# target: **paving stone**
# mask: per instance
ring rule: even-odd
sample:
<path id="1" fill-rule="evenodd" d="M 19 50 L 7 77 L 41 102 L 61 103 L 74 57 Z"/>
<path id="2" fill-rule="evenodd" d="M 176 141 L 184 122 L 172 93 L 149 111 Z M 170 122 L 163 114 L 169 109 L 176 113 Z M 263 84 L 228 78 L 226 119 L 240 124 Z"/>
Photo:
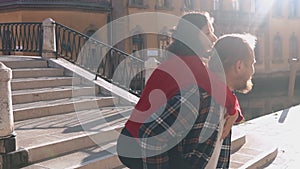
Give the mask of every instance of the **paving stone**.
<path id="1" fill-rule="evenodd" d="M 278 152 L 277 156 L 273 162 L 268 166 L 264 168 L 274 169 L 299 168 L 300 164 L 300 150 L 299 139 L 300 134 L 299 129 L 300 109 L 300 105 L 289 108 L 284 111 L 280 111 L 255 119 L 247 122 L 238 126 L 239 130 L 245 131 L 246 135 L 255 135 L 255 137 L 260 138 L 264 142 L 268 144 L 273 146 L 278 147 Z"/>

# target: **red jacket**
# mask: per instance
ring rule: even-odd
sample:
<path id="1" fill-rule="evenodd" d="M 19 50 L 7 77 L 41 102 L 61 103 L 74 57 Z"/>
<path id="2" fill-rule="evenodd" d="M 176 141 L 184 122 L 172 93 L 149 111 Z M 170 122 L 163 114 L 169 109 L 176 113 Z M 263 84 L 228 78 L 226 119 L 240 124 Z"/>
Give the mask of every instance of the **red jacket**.
<path id="1" fill-rule="evenodd" d="M 129 119 L 126 123 L 125 126 L 130 133 L 136 138 L 138 138 L 138 130 L 143 122 L 152 114 L 160 108 L 167 100 L 171 98 L 182 89 L 190 85 L 196 84 L 205 90 L 215 99 L 217 103 L 226 107 L 227 111 L 230 115 L 234 115 L 235 113 L 239 113 L 239 116 L 236 122 L 241 122 L 244 118 L 241 111 L 237 98 L 222 80 L 215 74 L 209 71 L 198 56 L 187 56 L 175 57 L 175 56 L 170 59 L 160 64 L 158 68 L 154 70 L 154 71 L 148 80 L 140 98 L 133 111 Z"/>

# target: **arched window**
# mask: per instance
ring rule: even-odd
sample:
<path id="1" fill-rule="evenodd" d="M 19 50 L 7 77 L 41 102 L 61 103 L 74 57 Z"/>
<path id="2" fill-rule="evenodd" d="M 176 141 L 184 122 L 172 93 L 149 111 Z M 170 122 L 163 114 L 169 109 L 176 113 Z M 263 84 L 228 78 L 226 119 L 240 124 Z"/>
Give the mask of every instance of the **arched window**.
<path id="1" fill-rule="evenodd" d="M 156 3 L 156 7 L 159 8 L 167 8 L 167 9 L 171 8 L 172 4 L 172 0 L 157 0 Z"/>
<path id="2" fill-rule="evenodd" d="M 293 0 L 289 0 L 289 17 L 295 17 L 296 15 L 296 10 L 297 4 L 296 6 L 297 2 L 298 1 Z"/>
<path id="3" fill-rule="evenodd" d="M 220 8 L 220 0 L 213 0 L 213 10 L 219 10 Z"/>
<path id="4" fill-rule="evenodd" d="M 144 32 L 141 26 L 140 25 L 136 25 L 130 32 L 131 38 L 131 52 L 138 57 L 142 59 L 144 59 L 144 51 L 142 51 L 145 47 L 145 34 L 142 32 Z"/>
<path id="5" fill-rule="evenodd" d="M 144 4 L 144 0 L 129 0 L 129 5 L 136 6 L 143 6 Z"/>
<path id="6" fill-rule="evenodd" d="M 135 33 L 132 37 L 132 54 L 133 52 L 135 56 L 141 58 L 139 59 L 143 59 L 144 58 L 143 53 L 143 51 L 141 51 L 144 47 L 144 39 L 142 34 Z"/>
<path id="7" fill-rule="evenodd" d="M 265 8 L 268 4 L 267 5 L 268 1 L 255 0 L 251 0 L 251 11 L 252 13 L 261 14 L 265 12 L 266 10 Z"/>
<path id="8" fill-rule="evenodd" d="M 132 39 L 132 46 L 133 50 L 134 50 L 138 51 L 143 49 L 143 38 L 141 34 L 137 34 L 133 36 Z"/>
<path id="9" fill-rule="evenodd" d="M 290 38 L 289 43 L 289 58 L 298 58 L 298 41 L 296 35 L 295 37 L 295 33 L 293 33 Z"/>
<path id="10" fill-rule="evenodd" d="M 167 29 L 165 26 L 162 31 L 161 31 L 158 36 L 158 40 L 159 56 L 159 60 L 164 60 L 166 57 L 167 52 L 166 49 L 170 43 L 171 39 L 171 34 Z"/>
<path id="11" fill-rule="evenodd" d="M 289 17 L 297 17 L 297 16 L 298 10 L 297 12 L 298 8 L 298 1 L 296 0 L 289 0 Z"/>
<path id="12" fill-rule="evenodd" d="M 275 0 L 274 3 L 274 14 L 273 15 L 277 17 L 283 16 L 282 15 L 282 4 L 283 6 L 282 2 L 284 1 L 280 0 Z"/>
<path id="13" fill-rule="evenodd" d="M 87 36 L 91 37 L 96 31 L 94 30 L 88 30 L 86 33 Z"/>
<path id="14" fill-rule="evenodd" d="M 233 11 L 239 11 L 240 9 L 240 7 L 239 0 L 232 0 L 231 3 L 232 3 L 232 7 Z"/>
<path id="15" fill-rule="evenodd" d="M 259 40 L 261 39 L 258 38 L 254 49 L 255 57 L 257 63 L 262 63 L 262 59 L 260 53 L 260 41 Z"/>
<path id="16" fill-rule="evenodd" d="M 256 0 L 251 0 L 250 3 L 250 9 L 251 13 L 256 13 Z"/>
<path id="17" fill-rule="evenodd" d="M 282 41 L 280 36 L 279 33 L 277 33 L 274 38 L 273 43 L 273 63 L 281 63 L 282 61 Z"/>
<path id="18" fill-rule="evenodd" d="M 193 0 L 184 0 L 183 3 L 183 10 L 186 11 L 190 11 L 194 10 L 194 7 Z"/>
<path id="19" fill-rule="evenodd" d="M 98 26 L 91 24 L 87 26 L 83 31 L 84 34 L 90 37 L 93 36 L 93 33 L 94 35 L 99 28 Z"/>

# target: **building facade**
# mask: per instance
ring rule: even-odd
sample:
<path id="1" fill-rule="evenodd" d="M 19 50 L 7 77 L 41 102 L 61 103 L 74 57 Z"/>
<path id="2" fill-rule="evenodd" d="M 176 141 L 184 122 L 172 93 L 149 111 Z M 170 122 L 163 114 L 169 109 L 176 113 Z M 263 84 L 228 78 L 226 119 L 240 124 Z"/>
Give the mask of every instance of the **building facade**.
<path id="1" fill-rule="evenodd" d="M 186 11 L 192 10 L 207 11 L 214 17 L 216 34 L 219 36 L 226 33 L 243 33 L 245 32 L 253 34 L 258 37 L 256 51 L 256 73 L 257 77 L 271 76 L 278 77 L 286 76 L 290 66 L 289 61 L 293 58 L 299 58 L 299 53 L 298 48 L 300 47 L 298 41 L 300 37 L 300 16 L 299 12 L 300 6 L 300 0 L 294 0 L 285 1 L 277 0 L 196 0 L 182 0 L 178 1 L 172 0 L 154 0 L 150 1 L 142 0 L 128 0 L 120 2 L 115 0 L 113 2 L 113 19 L 144 12 L 158 12 L 165 13 L 177 16 L 181 16 Z M 126 40 L 121 48 L 130 53 L 145 49 L 156 49 L 159 56 L 159 49 L 164 49 L 169 43 L 169 39 L 164 35 L 168 35 L 168 31 L 172 29 L 176 24 L 171 25 L 167 22 L 159 24 L 159 35 L 152 35 L 148 33 L 144 34 L 138 32 L 143 32 L 147 29 L 140 25 L 134 20 L 127 20 L 119 24 L 126 24 L 126 30 L 133 36 Z M 142 59 L 148 58 L 147 53 L 143 53 Z M 125 31 L 120 29 L 113 32 Z"/>
<path id="2" fill-rule="evenodd" d="M 300 21 L 300 0 L 290 0 L 286 1 L 278 0 L 183 0 L 179 1 L 171 0 L 155 0 L 151 1 L 141 0 L 127 0 L 117 5 L 113 4 L 113 10 L 115 5 L 123 9 L 115 19 L 124 16 L 148 12 L 161 12 L 177 16 L 181 16 L 186 11 L 194 10 L 203 11 L 208 11 L 214 18 L 215 33 L 219 36 L 229 33 L 251 33 L 257 37 L 257 44 L 255 49 L 256 59 L 256 72 L 254 76 L 255 86 L 254 92 L 246 96 L 240 96 L 242 108 L 245 110 L 245 114 L 247 119 L 264 114 L 283 109 L 293 104 L 299 104 L 296 95 L 292 102 L 288 97 L 289 79 L 290 74 L 291 60 L 299 60 L 299 55 Z M 163 59 L 163 54 L 159 53 L 169 44 L 169 39 L 164 34 L 173 28 L 177 23 L 171 24 L 167 22 L 159 24 L 158 30 L 163 33 L 154 35 L 147 33 L 142 33 L 148 28 L 143 25 L 139 25 L 136 20 L 121 21 L 119 25 L 126 24 L 125 28 L 121 30 L 114 30 L 114 32 L 127 31 L 131 36 L 117 46 L 129 53 L 136 53 L 136 51 L 145 51 L 139 53 L 138 56 L 145 60 L 153 55 L 147 51 L 155 48 L 158 60 Z M 300 80 L 296 81 L 295 87 Z M 112 14 L 117 14 L 114 10 Z"/>
<path id="3" fill-rule="evenodd" d="M 191 0 L 70 0 L 66 1 L 62 0 L 2 0 L 0 3 L 0 22 L 42 22 L 45 18 L 50 18 L 73 29 L 88 35 L 96 35 L 97 39 L 128 53 L 136 56 L 145 61 L 150 57 L 154 57 L 160 61 L 164 60 L 164 50 L 170 42 L 170 32 L 176 25 L 179 18 L 184 12 L 196 10 L 209 12 L 214 18 L 215 33 L 219 36 L 229 33 L 250 33 L 258 37 L 257 45 L 255 50 L 257 63 L 254 79 L 258 84 L 263 86 L 261 93 L 275 85 L 274 90 L 280 90 L 284 96 L 288 93 L 290 61 L 299 59 L 300 35 L 300 0 Z M 241 102 L 244 107 L 254 108 L 258 111 L 269 112 L 285 107 L 290 104 L 287 99 L 278 99 L 269 100 L 272 96 L 268 93 L 255 102 L 247 100 Z M 107 27 L 99 35 L 93 34 L 104 27 Z M 164 15 L 172 16 L 171 19 L 163 19 Z M 117 64 L 121 61 L 113 61 L 112 64 Z M 268 83 L 262 84 L 269 78 Z M 299 80 L 296 80 L 296 88 Z M 149 14 L 152 17 L 148 19 Z"/>
<path id="4" fill-rule="evenodd" d="M 247 95 L 241 95 L 241 105 L 245 113 L 247 119 L 280 110 L 299 103 L 299 92 L 296 92 L 292 99 L 288 95 L 291 65 L 292 60 L 296 61 L 299 60 L 299 53 L 300 23 L 300 0 L 289 0 L 285 1 L 279 0 L 214 0 L 202 4 L 202 10 L 208 10 L 214 16 L 215 20 L 216 34 L 219 36 L 226 33 L 239 33 L 248 32 L 257 36 L 258 39 L 255 51 L 256 55 L 256 72 L 254 76 L 254 91 Z M 295 87 L 295 91 L 299 91 L 299 81 L 296 77 Z"/>
<path id="5" fill-rule="evenodd" d="M 148 55 L 158 55 L 155 57 L 162 57 L 160 52 L 169 44 L 169 32 L 176 24 L 176 20 L 168 22 L 152 23 L 149 25 L 158 25 L 157 33 L 147 32 L 148 24 L 140 24 L 133 17 L 123 18 L 127 16 L 148 12 L 163 13 L 180 17 L 184 12 L 190 10 L 207 11 L 215 18 L 215 31 L 218 36 L 227 33 L 239 33 L 248 32 L 257 36 L 258 40 L 256 51 L 257 60 L 256 69 L 257 74 L 272 74 L 272 76 L 279 76 L 289 70 L 289 60 L 299 57 L 300 19 L 300 0 L 294 0 L 283 1 L 279 0 L 175 0 L 110 0 L 72 0 L 68 1 L 58 0 L 46 1 L 48 0 L 4 0 L 0 2 L 0 22 L 40 22 L 49 17 L 56 21 L 85 34 L 91 35 L 111 21 L 115 21 L 113 25 L 108 29 L 107 37 L 101 35 L 100 39 L 117 47 L 131 54 L 142 50 L 143 52 L 137 53 L 143 60 L 147 59 Z M 124 36 L 125 33 L 128 38 L 121 37 L 122 41 L 119 36 Z"/>
<path id="6" fill-rule="evenodd" d="M 90 35 L 109 22 L 109 18 L 111 10 L 110 7 L 110 2 L 105 0 L 70 0 L 66 1 L 62 0 L 2 0 L 0 3 L 0 23 L 13 22 L 41 22 L 47 18 L 51 18 L 55 21 L 65 25 L 73 29 L 82 33 Z"/>

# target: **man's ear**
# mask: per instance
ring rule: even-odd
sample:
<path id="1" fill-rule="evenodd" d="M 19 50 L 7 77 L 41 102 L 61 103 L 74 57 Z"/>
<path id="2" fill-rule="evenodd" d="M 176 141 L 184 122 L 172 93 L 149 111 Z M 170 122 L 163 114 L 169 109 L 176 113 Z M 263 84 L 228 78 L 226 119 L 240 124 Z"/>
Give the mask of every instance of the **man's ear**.
<path id="1" fill-rule="evenodd" d="M 234 66 L 236 73 L 240 73 L 242 71 L 243 67 L 243 62 L 240 60 L 236 61 L 236 63 L 234 65 Z"/>

